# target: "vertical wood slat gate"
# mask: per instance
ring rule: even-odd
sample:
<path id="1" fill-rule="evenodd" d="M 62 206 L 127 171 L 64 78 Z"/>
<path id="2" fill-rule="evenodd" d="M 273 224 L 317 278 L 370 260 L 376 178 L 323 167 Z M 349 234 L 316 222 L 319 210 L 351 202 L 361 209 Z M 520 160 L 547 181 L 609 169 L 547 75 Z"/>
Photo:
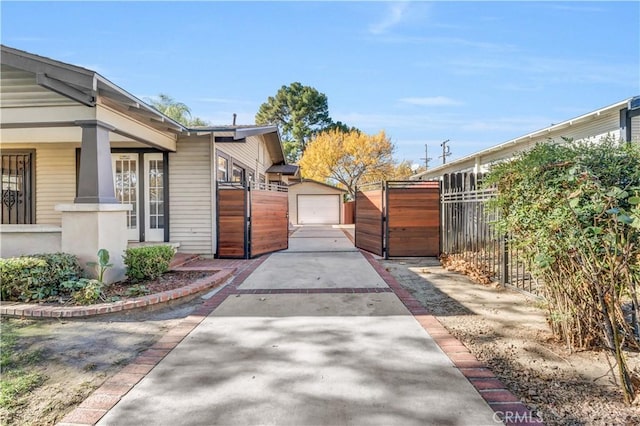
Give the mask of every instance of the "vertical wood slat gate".
<path id="1" fill-rule="evenodd" d="M 387 200 L 386 205 L 386 234 L 386 257 L 437 257 L 440 253 L 440 189 L 439 182 L 420 181 L 400 182 L 389 181 L 386 185 Z"/>
<path id="2" fill-rule="evenodd" d="M 384 186 L 381 184 L 375 184 L 364 187 L 358 188 L 356 192 L 355 209 L 355 246 L 381 256 L 384 254 L 384 199 Z"/>
<path id="3" fill-rule="evenodd" d="M 410 181 L 389 181 L 359 188 L 356 193 L 355 246 L 384 257 L 431 257 L 438 256 L 440 252 L 440 182 Z"/>
<path id="4" fill-rule="evenodd" d="M 241 183 L 219 182 L 217 192 L 217 258 L 251 258 L 267 253 L 288 248 L 288 195 L 285 186 L 259 184 L 245 185 Z"/>

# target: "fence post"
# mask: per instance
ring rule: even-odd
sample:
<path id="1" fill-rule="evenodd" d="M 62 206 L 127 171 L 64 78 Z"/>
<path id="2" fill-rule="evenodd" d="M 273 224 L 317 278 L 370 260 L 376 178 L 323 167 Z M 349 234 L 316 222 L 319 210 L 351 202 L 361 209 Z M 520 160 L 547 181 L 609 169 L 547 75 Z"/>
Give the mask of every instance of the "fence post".
<path id="1" fill-rule="evenodd" d="M 245 199 L 245 222 L 244 229 L 245 227 L 244 244 L 244 259 L 251 259 L 251 190 L 250 186 L 245 182 L 243 185 L 243 190 L 245 193 L 244 199 Z"/>
<path id="2" fill-rule="evenodd" d="M 389 185 L 388 181 L 384 181 L 381 186 L 382 186 L 382 195 L 383 199 L 382 206 L 382 216 L 383 235 L 382 248 L 384 255 L 384 259 L 389 259 L 389 224 L 388 226 L 389 214 L 388 204 L 389 196 Z"/>
<path id="3" fill-rule="evenodd" d="M 509 247 L 507 235 L 502 238 L 501 246 L 502 254 L 502 264 L 500 280 L 500 285 L 506 286 L 509 282 Z"/>

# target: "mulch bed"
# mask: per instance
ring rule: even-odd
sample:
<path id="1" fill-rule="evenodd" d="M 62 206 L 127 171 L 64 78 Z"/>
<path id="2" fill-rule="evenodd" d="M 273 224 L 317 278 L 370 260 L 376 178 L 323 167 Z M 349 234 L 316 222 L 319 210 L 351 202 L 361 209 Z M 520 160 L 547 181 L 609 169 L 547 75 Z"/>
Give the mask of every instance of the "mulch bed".
<path id="1" fill-rule="evenodd" d="M 134 286 L 143 286 L 148 290 L 148 294 L 154 294 L 186 286 L 197 280 L 217 273 L 219 271 L 173 271 L 163 274 L 159 279 L 136 282 L 127 280 L 111 284 L 104 289 L 104 293 L 107 298 L 116 297 L 123 299 L 130 297 L 137 297 L 142 294 L 136 294 L 132 295 L 128 294 L 128 290 Z"/>

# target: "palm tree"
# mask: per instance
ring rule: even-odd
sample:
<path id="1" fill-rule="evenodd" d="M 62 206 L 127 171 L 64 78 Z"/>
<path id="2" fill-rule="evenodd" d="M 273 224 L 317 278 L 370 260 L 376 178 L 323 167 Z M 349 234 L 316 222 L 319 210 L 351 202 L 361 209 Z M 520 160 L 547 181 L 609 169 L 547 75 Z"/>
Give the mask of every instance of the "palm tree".
<path id="1" fill-rule="evenodd" d="M 198 117 L 192 117 L 190 108 L 184 103 L 176 101 L 169 95 L 161 93 L 155 98 L 149 98 L 148 100 L 152 107 L 172 119 L 186 126 L 205 126 L 209 124 Z"/>

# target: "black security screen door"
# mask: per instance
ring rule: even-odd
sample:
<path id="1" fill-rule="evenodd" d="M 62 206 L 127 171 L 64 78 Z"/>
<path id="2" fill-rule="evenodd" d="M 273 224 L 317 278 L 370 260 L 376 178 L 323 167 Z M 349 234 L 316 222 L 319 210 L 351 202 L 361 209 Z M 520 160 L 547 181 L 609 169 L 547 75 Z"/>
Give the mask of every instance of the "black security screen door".
<path id="1" fill-rule="evenodd" d="M 33 152 L 15 152 L 3 151 L 1 156 L 2 166 L 2 202 L 1 206 L 2 224 L 29 224 L 34 223 L 33 204 Z"/>

